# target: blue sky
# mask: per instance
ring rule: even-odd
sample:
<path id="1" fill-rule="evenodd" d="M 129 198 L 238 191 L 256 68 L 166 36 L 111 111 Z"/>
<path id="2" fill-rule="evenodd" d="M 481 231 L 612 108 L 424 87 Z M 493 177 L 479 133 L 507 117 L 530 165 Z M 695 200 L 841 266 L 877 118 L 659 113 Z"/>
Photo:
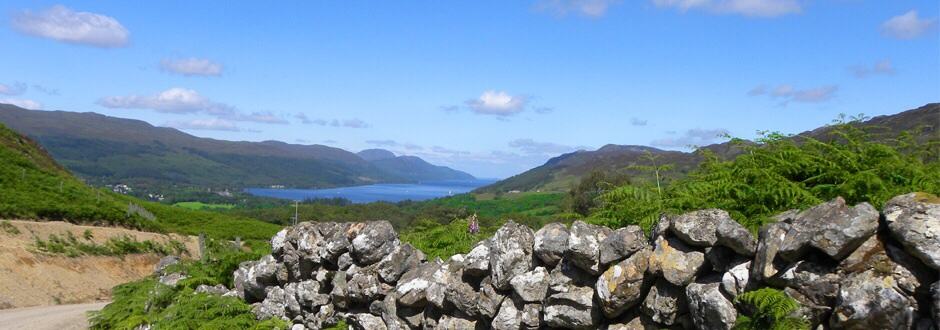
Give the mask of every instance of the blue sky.
<path id="1" fill-rule="evenodd" d="M 593 149 L 609 143 L 649 145 L 671 150 L 717 142 L 720 132 L 751 139 L 759 129 L 796 133 L 828 123 L 840 113 L 875 115 L 894 113 L 940 100 L 940 40 L 938 34 L 938 1 L 811 0 L 538 0 L 524 1 L 328 1 L 206 3 L 189 1 L 129 2 L 87 2 L 5 1 L 0 4 L 0 100 L 44 110 L 90 111 L 178 128 L 195 135 L 230 140 L 279 140 L 291 143 L 331 145 L 353 151 L 376 147 L 417 156 L 483 177 L 506 177 L 539 165 L 552 156 L 582 148 Z"/>

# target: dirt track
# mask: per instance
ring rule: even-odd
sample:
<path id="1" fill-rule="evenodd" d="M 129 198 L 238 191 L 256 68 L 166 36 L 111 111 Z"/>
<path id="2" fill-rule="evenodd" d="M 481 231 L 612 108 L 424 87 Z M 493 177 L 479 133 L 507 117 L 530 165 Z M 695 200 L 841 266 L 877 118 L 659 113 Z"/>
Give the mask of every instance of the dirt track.
<path id="1" fill-rule="evenodd" d="M 184 242 L 189 250 L 198 255 L 197 239 L 190 237 L 143 232 L 120 228 L 106 227 L 80 226 L 62 222 L 39 222 L 10 220 L 11 224 L 19 230 L 18 235 L 0 231 L 0 310 L 32 306 L 45 306 L 86 303 L 110 299 L 111 288 L 116 285 L 136 280 L 151 274 L 160 257 L 152 254 L 128 255 L 123 257 L 87 256 L 72 258 L 56 255 L 48 255 L 35 252 L 34 238 L 47 239 L 50 234 L 61 235 L 68 231 L 81 238 L 87 229 L 93 234 L 93 240 L 101 244 L 111 237 L 130 235 L 139 240 L 151 240 L 163 242 L 172 239 Z M 0 329 L 6 329 L 7 324 L 0 322 Z"/>
<path id="2" fill-rule="evenodd" d="M 86 329 L 88 328 L 86 313 L 90 311 L 101 310 L 108 302 L 98 302 L 85 304 L 48 306 L 39 306 L 4 310 L 0 310 L 0 329 L 19 330 L 17 329 L 32 330 L 73 330 Z"/>

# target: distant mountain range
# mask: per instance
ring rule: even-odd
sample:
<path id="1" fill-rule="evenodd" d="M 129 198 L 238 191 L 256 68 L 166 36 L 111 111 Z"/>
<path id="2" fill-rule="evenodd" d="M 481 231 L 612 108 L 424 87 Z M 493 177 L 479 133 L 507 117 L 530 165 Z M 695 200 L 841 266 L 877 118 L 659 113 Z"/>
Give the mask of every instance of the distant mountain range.
<path id="1" fill-rule="evenodd" d="M 273 141 L 254 142 L 218 140 L 193 136 L 172 128 L 156 127 L 143 121 L 111 117 L 91 112 L 44 111 L 28 110 L 7 104 L 0 104 L 0 121 L 9 127 L 38 141 L 59 163 L 88 181 L 98 184 L 113 184 L 120 183 L 149 186 L 167 185 L 213 187 L 245 187 L 279 185 L 302 188 L 347 186 L 360 184 L 474 179 L 469 174 L 441 166 L 432 165 L 416 157 L 395 155 L 387 152 L 377 159 L 369 156 L 374 151 L 364 151 L 362 156 L 342 149 L 320 145 L 299 145 Z"/>
<path id="2" fill-rule="evenodd" d="M 475 192 L 541 191 L 566 191 L 579 181 L 582 176 L 595 171 L 624 173 L 628 175 L 648 176 L 648 173 L 629 169 L 632 165 L 651 166 L 645 155 L 650 154 L 656 157 L 657 164 L 669 164 L 674 167 L 668 174 L 672 177 L 681 177 L 696 167 L 704 159 L 700 151 L 690 152 L 670 151 L 644 146 L 610 144 L 594 151 L 578 151 L 561 155 L 551 159 L 541 166 L 487 186 L 479 188 Z M 902 132 L 924 125 L 926 129 L 918 138 L 922 139 L 940 139 L 940 103 L 931 103 L 918 108 L 891 115 L 874 117 L 860 124 L 870 128 L 876 138 L 893 138 Z M 725 159 L 735 157 L 741 149 L 727 142 L 702 147 Z M 793 138 L 810 137 L 818 139 L 828 139 L 829 126 L 826 126 L 798 134 Z"/>

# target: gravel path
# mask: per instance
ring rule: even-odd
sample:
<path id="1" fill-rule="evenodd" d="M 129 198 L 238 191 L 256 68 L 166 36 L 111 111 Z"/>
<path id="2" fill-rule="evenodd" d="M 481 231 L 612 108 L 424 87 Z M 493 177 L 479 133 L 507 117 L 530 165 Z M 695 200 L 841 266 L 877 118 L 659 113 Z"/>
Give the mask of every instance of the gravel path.
<path id="1" fill-rule="evenodd" d="M 108 302 L 99 302 L 94 303 L 67 305 L 45 306 L 41 306 L 21 308 L 4 310 L 0 310 L 0 329 L 7 330 L 21 329 L 38 330 L 70 330 L 87 329 L 88 326 L 87 321 L 86 312 L 91 311 L 99 310 L 105 306 Z"/>

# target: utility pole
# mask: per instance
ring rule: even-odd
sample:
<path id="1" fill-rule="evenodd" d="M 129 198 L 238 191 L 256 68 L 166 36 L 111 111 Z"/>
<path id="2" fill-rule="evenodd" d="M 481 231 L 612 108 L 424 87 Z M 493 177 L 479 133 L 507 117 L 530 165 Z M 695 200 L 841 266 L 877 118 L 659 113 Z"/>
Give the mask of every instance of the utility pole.
<path id="1" fill-rule="evenodd" d="M 296 201 L 295 199 L 295 212 L 293 220 L 293 225 L 296 225 L 298 221 L 298 215 L 299 201 Z"/>

